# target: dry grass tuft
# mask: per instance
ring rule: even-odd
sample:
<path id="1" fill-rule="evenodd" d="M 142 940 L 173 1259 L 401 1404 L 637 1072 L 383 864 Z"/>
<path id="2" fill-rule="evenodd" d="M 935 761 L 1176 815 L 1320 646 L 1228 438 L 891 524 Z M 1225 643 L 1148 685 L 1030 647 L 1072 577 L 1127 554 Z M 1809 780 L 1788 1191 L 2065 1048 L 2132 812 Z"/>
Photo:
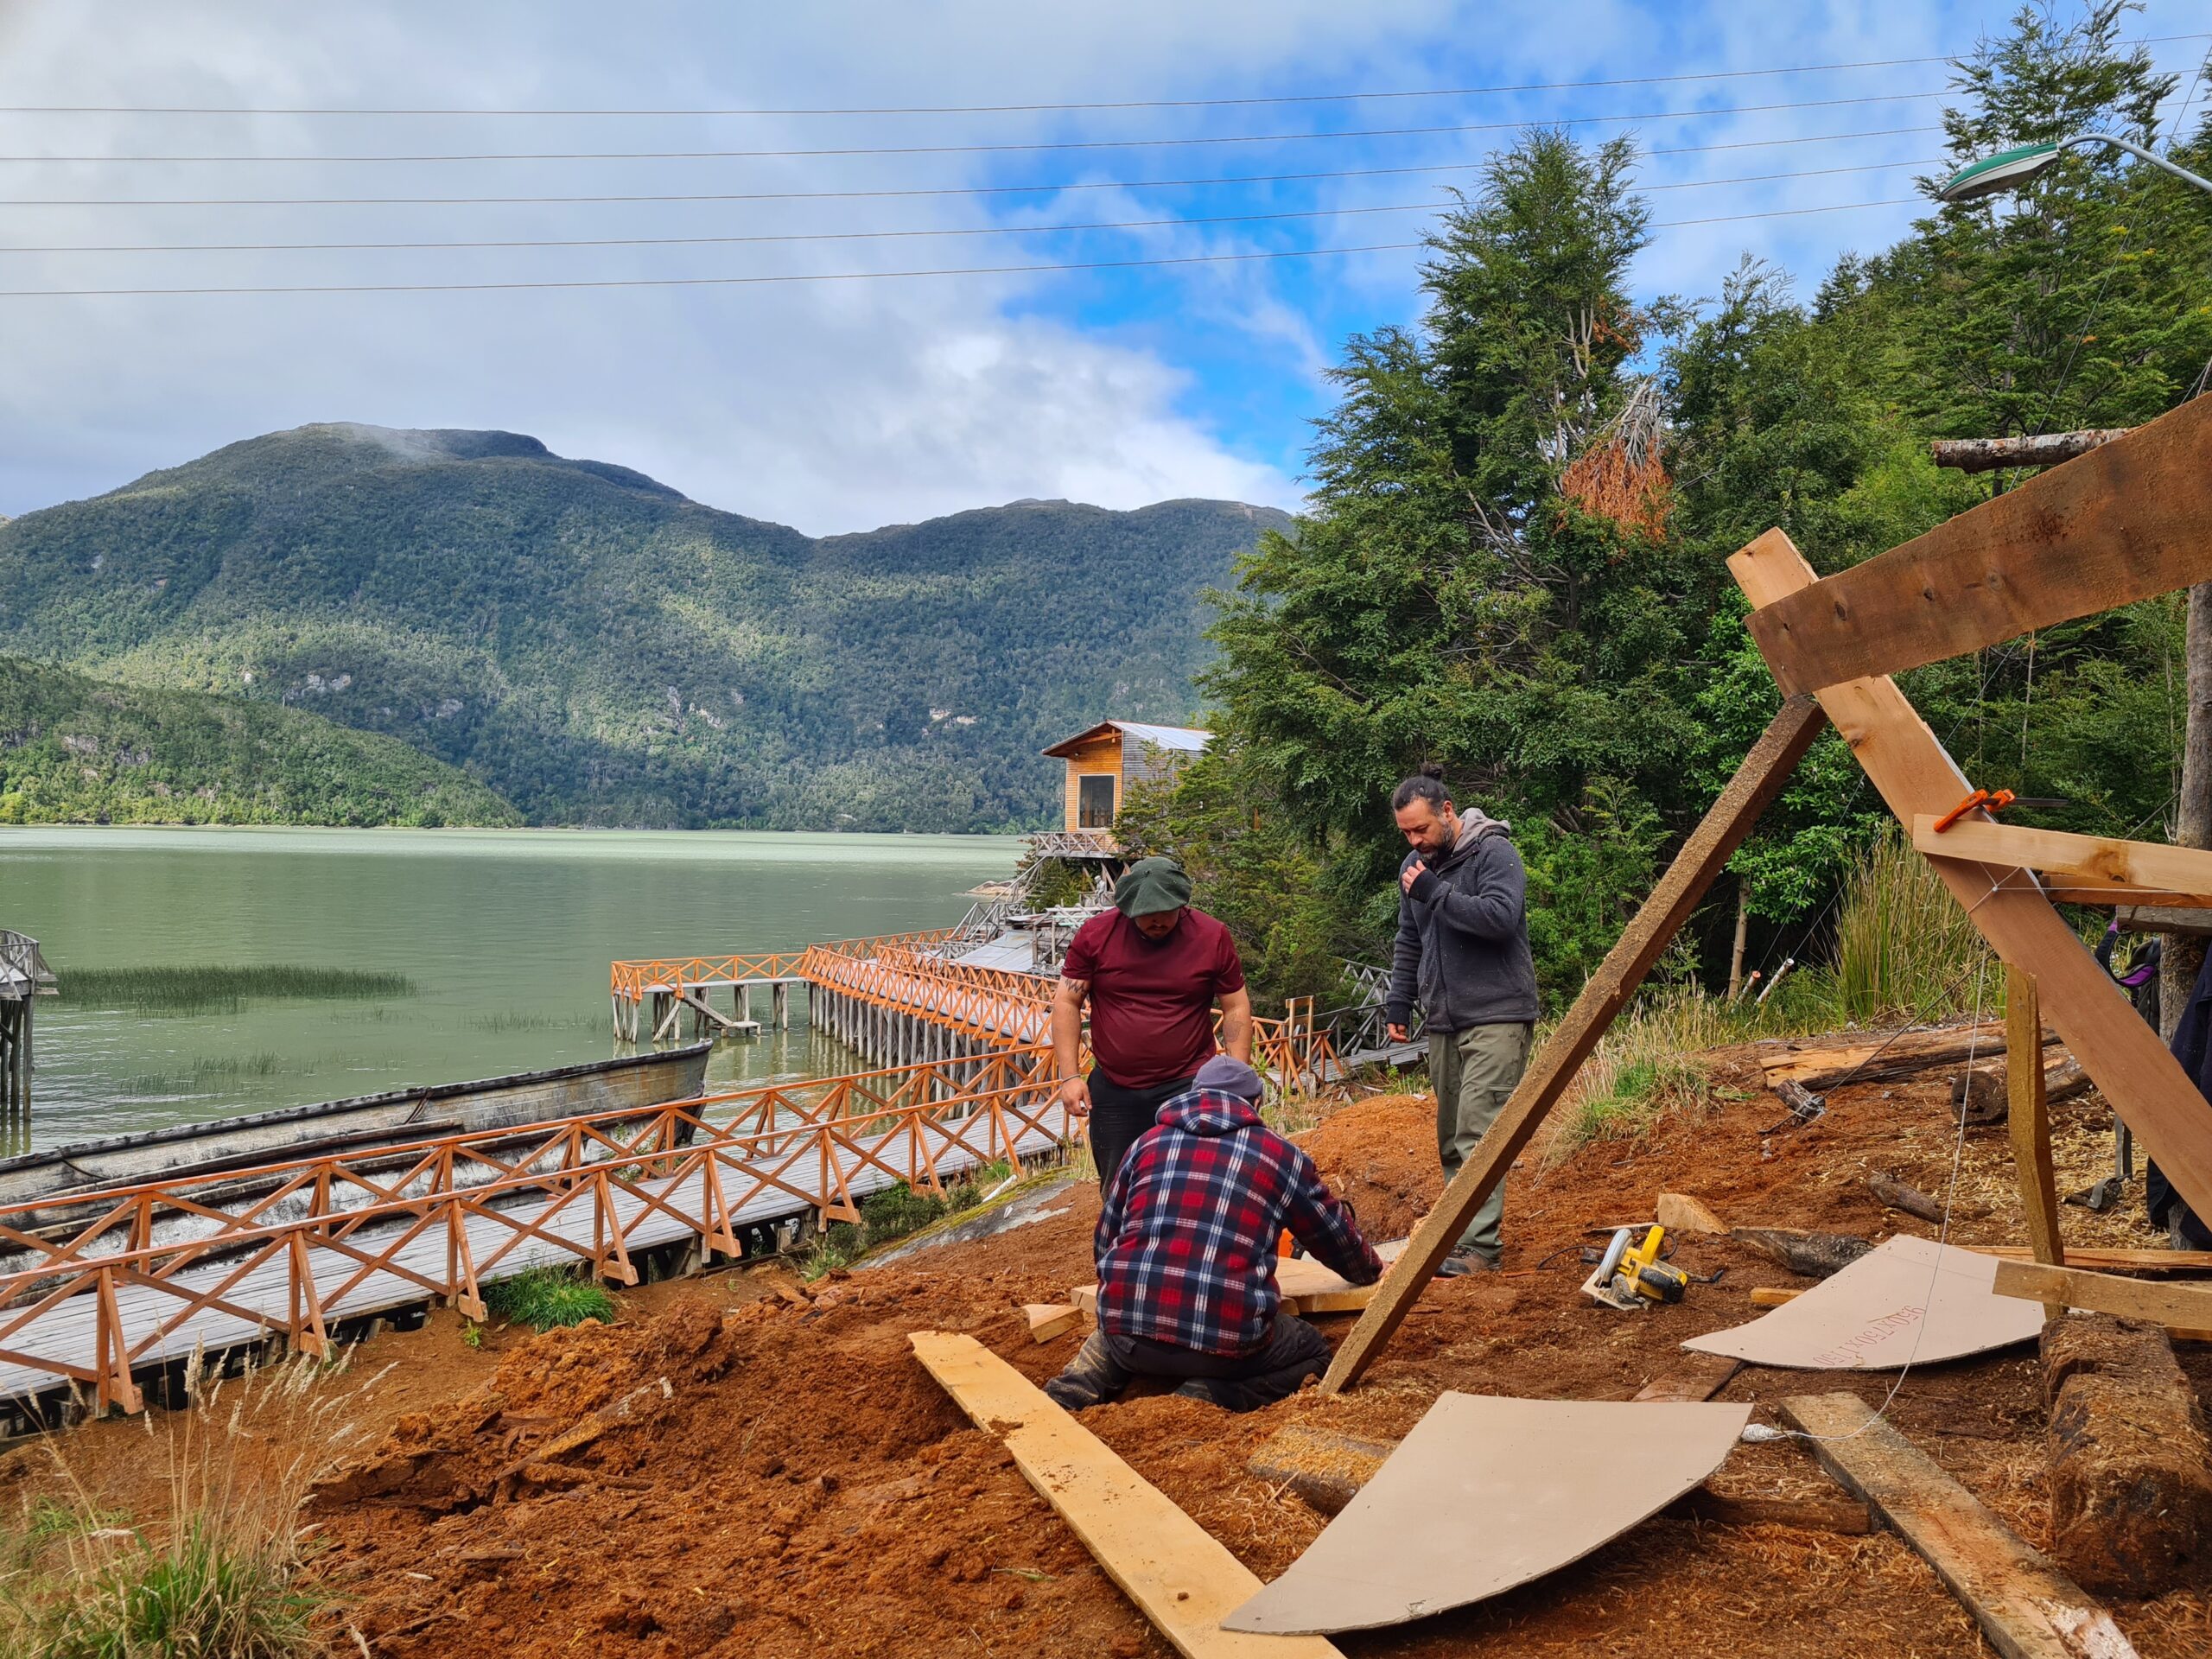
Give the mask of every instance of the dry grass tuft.
<path id="1" fill-rule="evenodd" d="M 168 1513 L 143 1523 L 102 1507 L 70 1462 L 63 1438 L 47 1441 L 63 1497 L 26 1500 L 16 1523 L 0 1525 L 0 1651 L 32 1659 L 139 1659 L 140 1656 L 192 1655 L 196 1659 L 299 1659 L 324 1650 L 329 1599 L 301 1577 L 313 1544 L 300 1516 L 314 1484 L 333 1468 L 354 1433 L 345 1414 L 369 1383 L 340 1390 L 329 1386 L 347 1368 L 299 1356 L 236 1378 L 209 1377 L 196 1355 L 185 1376 L 191 1408 L 161 1418 L 144 1414 L 149 1457 L 167 1458 Z"/>

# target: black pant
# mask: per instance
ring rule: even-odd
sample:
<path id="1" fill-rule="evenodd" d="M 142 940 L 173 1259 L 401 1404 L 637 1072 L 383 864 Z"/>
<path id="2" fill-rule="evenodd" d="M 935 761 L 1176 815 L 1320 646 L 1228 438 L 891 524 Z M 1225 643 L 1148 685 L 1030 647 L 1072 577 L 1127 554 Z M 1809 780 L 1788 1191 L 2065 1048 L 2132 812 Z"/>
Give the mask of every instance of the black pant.
<path id="1" fill-rule="evenodd" d="M 1118 1084 L 1094 1065 L 1087 1078 L 1091 1106 L 1089 1135 L 1102 1192 L 1108 1187 L 1122 1160 L 1134 1142 L 1154 1123 L 1159 1107 L 1167 1100 L 1191 1089 L 1193 1076 L 1133 1089 Z"/>
<path id="2" fill-rule="evenodd" d="M 1184 1391 L 1197 1390 L 1217 1405 L 1234 1411 L 1249 1411 L 1275 1402 L 1296 1392 L 1306 1378 L 1325 1372 L 1331 1358 L 1327 1342 L 1312 1324 L 1280 1311 L 1265 1344 L 1252 1353 L 1237 1357 L 1210 1354 L 1147 1339 L 1094 1331 L 1070 1364 L 1045 1388 L 1047 1395 L 1065 1408 L 1077 1411 L 1108 1399 L 1139 1375 L 1183 1379 Z"/>

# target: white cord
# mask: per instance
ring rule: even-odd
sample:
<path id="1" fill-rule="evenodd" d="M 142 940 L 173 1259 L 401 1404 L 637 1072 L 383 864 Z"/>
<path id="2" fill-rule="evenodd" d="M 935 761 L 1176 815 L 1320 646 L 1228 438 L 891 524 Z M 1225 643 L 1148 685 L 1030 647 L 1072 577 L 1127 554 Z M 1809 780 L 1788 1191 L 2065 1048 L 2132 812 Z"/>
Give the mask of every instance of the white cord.
<path id="1" fill-rule="evenodd" d="M 1949 1224 L 1961 1166 L 1967 1119 L 1966 1101 L 1961 1101 L 1951 1170 L 1937 1240 L 1938 1248 L 1923 1304 L 1923 1317 L 1916 1325 L 1911 1348 L 1903 1366 L 1881 1403 L 1864 1424 L 1846 1433 L 1830 1436 L 1798 1430 L 1780 1431 L 1781 1437 L 1831 1445 L 1852 1440 L 1867 1432 L 1884 1418 L 1913 1368 L 1929 1321 L 1927 1312 L 1932 1306 L 1942 1268 L 1942 1251 L 1946 1248 Z M 1980 1033 L 1984 986 L 1991 954 L 1985 949 L 1977 969 L 1974 1021 L 1966 1064 L 1970 1077 Z"/>

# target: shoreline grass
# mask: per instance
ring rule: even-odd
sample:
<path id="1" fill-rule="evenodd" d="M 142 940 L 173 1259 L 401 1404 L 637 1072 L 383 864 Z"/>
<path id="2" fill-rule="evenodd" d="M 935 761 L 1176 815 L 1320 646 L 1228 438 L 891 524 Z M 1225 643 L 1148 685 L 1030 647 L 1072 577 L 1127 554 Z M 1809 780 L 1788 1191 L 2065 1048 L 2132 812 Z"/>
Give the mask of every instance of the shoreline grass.
<path id="1" fill-rule="evenodd" d="M 191 1014 L 239 1012 L 249 1000 L 368 1000 L 413 996 L 418 988 L 408 976 L 395 973 L 302 964 L 262 963 L 237 965 L 169 964 L 57 969 L 55 987 L 63 1003 L 151 1014 Z"/>

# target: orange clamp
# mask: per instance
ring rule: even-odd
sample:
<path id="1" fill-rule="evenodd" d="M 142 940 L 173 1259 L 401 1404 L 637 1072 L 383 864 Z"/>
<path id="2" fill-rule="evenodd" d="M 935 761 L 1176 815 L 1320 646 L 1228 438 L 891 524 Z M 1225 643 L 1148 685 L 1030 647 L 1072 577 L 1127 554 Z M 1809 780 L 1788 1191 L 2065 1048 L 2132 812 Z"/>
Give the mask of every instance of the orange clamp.
<path id="1" fill-rule="evenodd" d="M 1976 789 L 1958 804 L 1937 820 L 1933 827 L 1936 833 L 1942 833 L 1967 814 L 1978 809 L 1983 810 L 1993 816 L 2014 803 L 2017 798 L 2015 792 L 2007 789 L 1990 790 Z"/>

